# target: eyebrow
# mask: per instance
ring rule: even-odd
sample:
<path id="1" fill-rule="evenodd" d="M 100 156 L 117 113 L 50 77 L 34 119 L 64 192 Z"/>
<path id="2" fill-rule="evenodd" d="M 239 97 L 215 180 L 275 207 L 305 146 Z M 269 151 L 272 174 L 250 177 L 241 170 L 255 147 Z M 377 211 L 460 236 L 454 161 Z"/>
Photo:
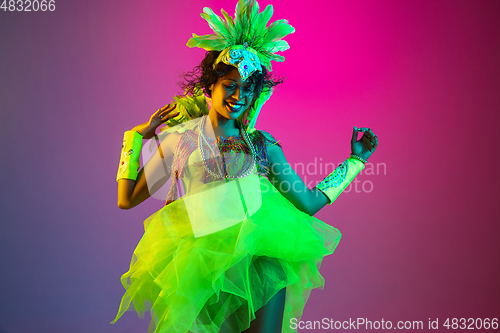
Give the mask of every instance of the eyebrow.
<path id="1" fill-rule="evenodd" d="M 244 84 L 244 87 L 248 87 L 253 85 L 252 83 L 244 82 L 245 86 Z M 238 83 L 237 80 L 236 80 L 229 78 L 225 78 L 225 80 L 229 80 L 234 82 L 237 83 Z"/>

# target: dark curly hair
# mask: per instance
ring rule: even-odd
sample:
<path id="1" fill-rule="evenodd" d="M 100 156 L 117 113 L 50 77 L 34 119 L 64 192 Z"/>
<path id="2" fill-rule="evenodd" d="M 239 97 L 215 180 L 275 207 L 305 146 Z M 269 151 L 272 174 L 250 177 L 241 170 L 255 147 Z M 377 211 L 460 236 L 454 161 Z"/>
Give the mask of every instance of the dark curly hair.
<path id="1" fill-rule="evenodd" d="M 177 84 L 189 95 L 198 95 L 200 88 L 206 95 L 211 96 L 210 86 L 218 81 L 218 79 L 236 67 L 220 62 L 214 68 L 213 65 L 221 52 L 222 51 L 207 51 L 205 57 L 199 66 L 197 66 L 192 70 L 182 75 L 183 80 Z M 262 66 L 262 73 L 256 71 L 246 80 L 255 87 L 253 92 L 254 100 L 260 95 L 264 88 L 272 88 L 283 82 L 283 78 L 277 79 L 273 78 L 264 66 Z"/>

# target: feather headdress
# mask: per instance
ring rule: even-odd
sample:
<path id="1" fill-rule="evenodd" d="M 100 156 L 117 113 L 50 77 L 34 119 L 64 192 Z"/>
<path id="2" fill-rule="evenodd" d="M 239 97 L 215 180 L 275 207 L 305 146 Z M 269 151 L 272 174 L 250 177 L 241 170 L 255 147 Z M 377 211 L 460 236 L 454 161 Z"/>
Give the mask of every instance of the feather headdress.
<path id="1" fill-rule="evenodd" d="M 241 76 L 244 81 L 256 71 L 262 72 L 262 65 L 272 72 L 271 61 L 283 62 L 286 58 L 275 53 L 289 49 L 288 43 L 282 39 L 296 30 L 283 19 L 268 24 L 273 14 L 273 5 L 268 5 L 263 12 L 259 13 L 259 6 L 256 0 L 239 0 L 237 4 L 234 19 L 221 9 L 222 17 L 215 14 L 212 9 L 205 7 L 200 16 L 207 21 L 214 34 L 199 36 L 193 33 L 193 37 L 188 40 L 187 47 L 198 47 L 210 51 L 222 51 L 214 64 L 214 68 L 221 61 L 238 69 Z M 255 130 L 255 123 L 262 106 L 271 97 L 272 89 L 264 89 L 253 105 L 248 111 L 246 118 L 248 122 L 246 131 L 251 132 Z"/>
<path id="2" fill-rule="evenodd" d="M 237 4 L 234 19 L 221 9 L 222 17 L 215 14 L 212 9 L 205 7 L 201 15 L 208 23 L 215 34 L 200 36 L 193 33 L 193 37 L 189 39 L 187 46 L 202 48 L 209 51 L 213 50 L 222 51 L 219 61 L 225 62 L 238 68 L 244 80 L 256 70 L 260 70 L 260 65 L 265 66 L 268 70 L 272 71 L 271 61 L 283 62 L 285 58 L 275 52 L 289 50 L 288 43 L 281 39 L 289 34 L 295 32 L 294 28 L 284 19 L 273 22 L 267 26 L 273 14 L 273 5 L 268 5 L 263 12 L 259 13 L 259 6 L 256 0 L 239 0 Z M 255 65 L 255 69 L 250 73 L 247 72 L 252 69 Z M 244 65 L 248 65 L 245 72 Z M 242 66 L 238 65 L 243 62 Z"/>

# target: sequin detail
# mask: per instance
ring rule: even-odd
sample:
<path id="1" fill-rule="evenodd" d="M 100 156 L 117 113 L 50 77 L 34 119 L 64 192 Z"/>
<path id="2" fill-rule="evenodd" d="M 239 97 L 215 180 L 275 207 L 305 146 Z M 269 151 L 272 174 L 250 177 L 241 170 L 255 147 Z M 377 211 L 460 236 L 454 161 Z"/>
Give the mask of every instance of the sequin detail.
<path id="1" fill-rule="evenodd" d="M 348 171 L 348 163 L 349 162 L 345 161 L 337 167 L 334 172 L 333 172 L 320 182 L 319 184 L 315 187 L 324 192 L 330 188 L 333 187 L 337 188 L 337 187 L 345 181 Z"/>
<path id="2" fill-rule="evenodd" d="M 249 77 L 256 71 L 261 71 L 261 65 L 258 56 L 250 51 L 246 43 L 243 48 L 229 48 L 228 51 L 222 51 L 226 53 L 222 56 L 221 61 L 229 65 L 235 66 L 238 70 L 244 82 Z"/>
<path id="3" fill-rule="evenodd" d="M 219 136 L 215 141 L 204 136 L 204 140 L 199 140 L 201 156 L 204 161 L 204 168 L 199 168 L 197 171 L 202 172 L 201 179 L 204 183 L 219 180 L 226 178 L 239 178 L 246 177 L 255 168 L 255 161 L 251 150 L 245 141 L 241 139 L 241 136 L 233 136 L 226 139 Z M 219 151 L 215 157 L 212 152 Z"/>
<path id="4" fill-rule="evenodd" d="M 207 138 L 210 143 L 215 144 L 216 141 L 220 154 L 226 157 L 235 152 L 240 152 L 239 156 L 247 156 L 249 160 L 246 162 L 250 163 L 250 158 L 252 163 L 256 162 L 257 169 L 257 173 L 268 178 L 271 167 L 271 163 L 268 158 L 266 145 L 275 144 L 282 146 L 276 141 L 271 140 L 264 136 L 261 132 L 257 130 L 248 135 L 254 146 L 256 152 L 255 161 L 251 157 L 251 152 L 243 137 L 238 135 L 227 138 L 218 137 L 215 141 Z M 174 201 L 178 196 L 178 181 L 182 178 L 187 161 L 189 157 L 198 147 L 198 135 L 195 130 L 187 129 L 182 135 L 176 147 L 172 164 L 172 182 L 171 187 L 167 196 L 166 205 Z M 208 182 L 216 180 L 212 175 L 203 168 L 199 168 L 199 171 L 204 173 L 201 176 L 201 181 Z M 209 159 L 206 161 L 213 170 L 217 170 L 215 163 L 216 161 Z"/>

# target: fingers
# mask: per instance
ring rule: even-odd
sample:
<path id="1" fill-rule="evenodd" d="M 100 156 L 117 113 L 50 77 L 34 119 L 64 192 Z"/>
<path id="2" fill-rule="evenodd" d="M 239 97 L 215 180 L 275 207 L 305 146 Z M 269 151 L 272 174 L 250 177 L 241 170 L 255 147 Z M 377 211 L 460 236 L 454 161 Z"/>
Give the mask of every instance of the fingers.
<path id="1" fill-rule="evenodd" d="M 358 130 L 358 129 L 355 125 L 353 128 L 353 133 L 351 141 L 352 144 L 356 142 L 357 142 Z"/>
<path id="2" fill-rule="evenodd" d="M 378 140 L 377 136 L 373 133 L 371 129 L 369 129 L 369 135 L 370 143 L 372 147 L 370 150 L 372 152 L 374 152 L 378 145 Z"/>
<path id="3" fill-rule="evenodd" d="M 375 136 L 371 129 L 369 128 L 368 127 L 368 131 L 367 133 L 370 140 L 370 142 L 372 145 L 373 147 L 375 144 Z"/>
<path id="4" fill-rule="evenodd" d="M 171 112 L 175 109 L 176 109 L 177 104 L 173 104 L 173 105 L 168 104 L 158 110 L 158 114 L 162 122 L 177 116 L 181 113 L 178 112 Z"/>
<path id="5" fill-rule="evenodd" d="M 357 130 L 363 132 L 363 135 L 361 139 L 362 140 L 367 144 L 372 146 L 368 149 L 372 152 L 378 147 L 378 139 L 377 137 L 370 128 L 360 127 L 362 128 L 357 128 Z M 354 139 L 354 134 L 353 137 Z"/>
<path id="6" fill-rule="evenodd" d="M 158 110 L 159 112 L 164 114 L 169 112 L 175 109 L 177 105 L 178 104 L 171 104 L 173 105 L 167 104 L 166 105 Z"/>

